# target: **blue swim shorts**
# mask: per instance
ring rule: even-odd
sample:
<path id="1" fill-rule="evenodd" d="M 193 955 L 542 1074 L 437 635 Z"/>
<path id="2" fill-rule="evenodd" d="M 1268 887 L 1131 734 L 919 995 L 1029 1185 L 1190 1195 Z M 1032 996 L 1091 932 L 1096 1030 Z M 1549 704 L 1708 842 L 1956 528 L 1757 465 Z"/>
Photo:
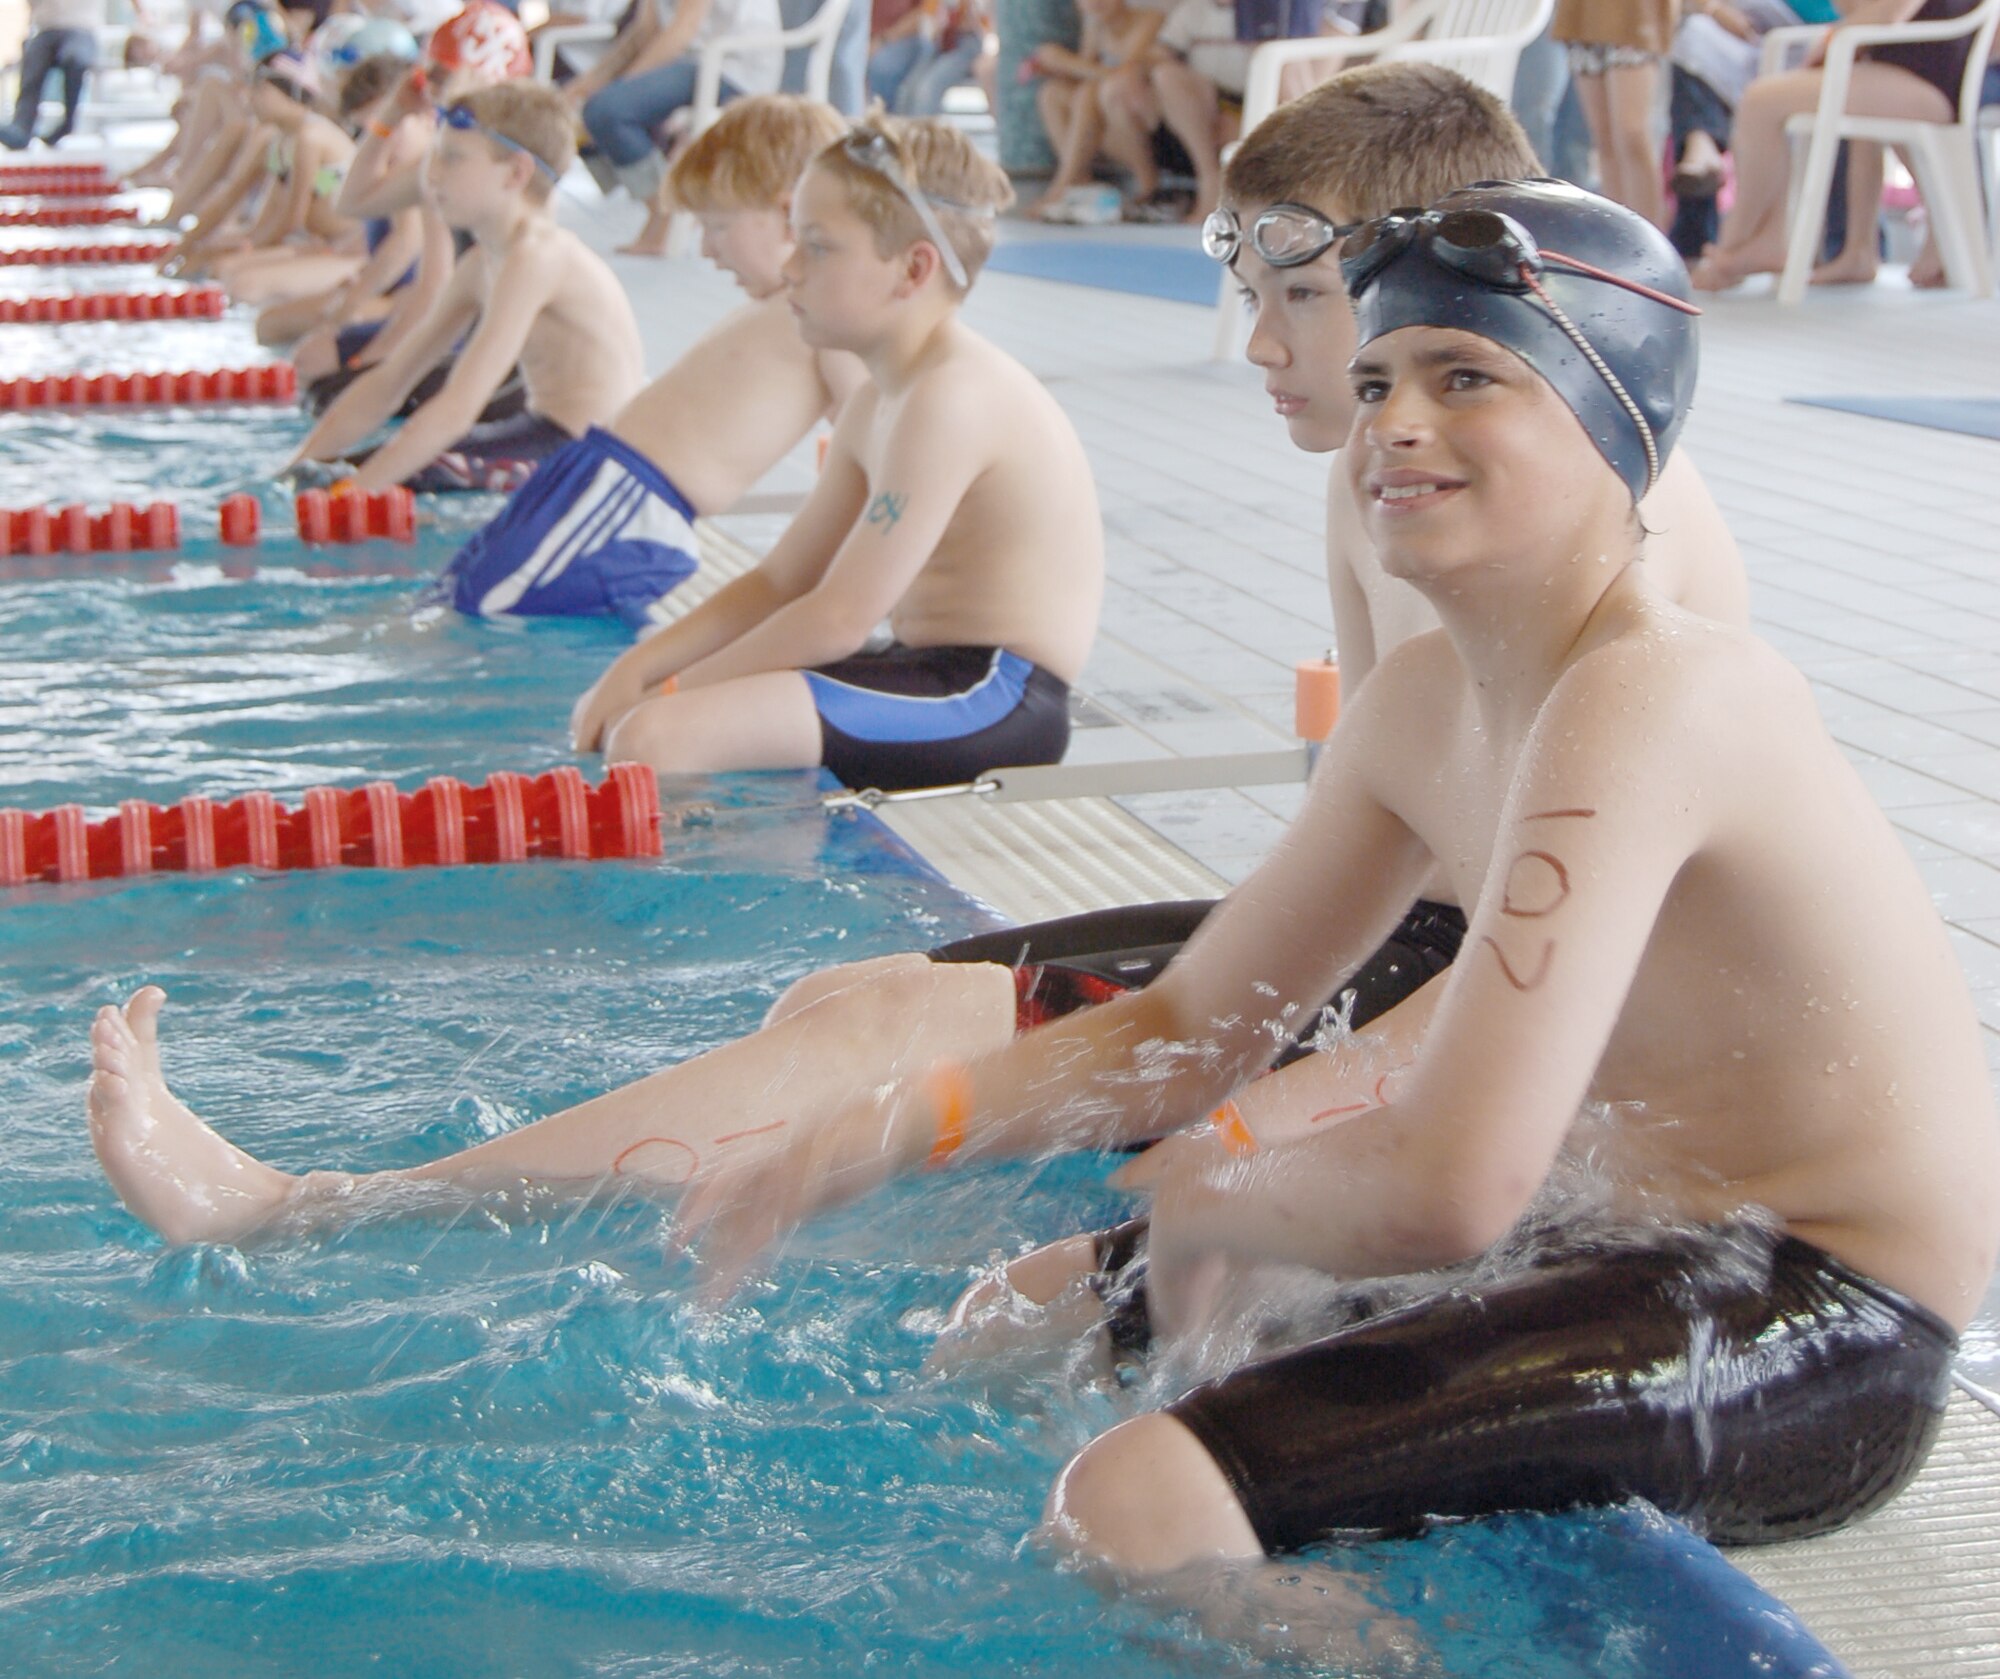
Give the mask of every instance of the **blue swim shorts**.
<path id="1" fill-rule="evenodd" d="M 636 626 L 652 621 L 656 604 L 697 569 L 694 509 L 654 463 L 609 432 L 594 427 L 548 456 L 496 516 L 458 551 L 440 580 L 438 593 L 462 612 L 476 615 L 613 616 Z"/>
<path id="2" fill-rule="evenodd" d="M 1051 672 L 1007 650 L 982 646 L 911 647 L 896 644 L 803 672 L 822 726 L 822 763 L 847 786 L 887 791 L 970 782 L 989 769 L 1059 762 L 1069 734 L 1068 685 Z"/>

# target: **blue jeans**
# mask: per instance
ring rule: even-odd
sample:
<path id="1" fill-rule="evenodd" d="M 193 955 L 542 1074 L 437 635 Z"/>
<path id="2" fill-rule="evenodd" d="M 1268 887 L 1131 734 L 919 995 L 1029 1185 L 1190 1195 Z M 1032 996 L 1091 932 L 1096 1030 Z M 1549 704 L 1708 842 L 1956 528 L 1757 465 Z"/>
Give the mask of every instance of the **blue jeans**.
<path id="1" fill-rule="evenodd" d="M 82 29 L 48 29 L 31 34 L 23 49 L 20 72 L 19 94 L 12 124 L 0 125 L 0 143 L 15 151 L 26 148 L 33 136 L 43 89 L 50 74 L 62 74 L 64 117 L 52 140 L 67 133 L 72 125 L 86 75 L 96 62 L 97 44 L 94 32 Z"/>
<path id="2" fill-rule="evenodd" d="M 867 82 L 869 97 L 880 100 L 893 113 L 904 116 L 934 116 L 942 111 L 945 94 L 950 88 L 967 79 L 984 43 L 978 35 L 968 33 L 943 52 L 920 36 L 913 36 L 879 47 L 869 58 Z"/>
<path id="3" fill-rule="evenodd" d="M 614 165 L 622 168 L 639 163 L 656 150 L 653 130 L 673 113 L 693 102 L 697 78 L 697 59 L 691 55 L 654 70 L 615 81 L 584 103 L 582 116 L 591 137 Z M 724 103 L 736 96 L 738 91 L 725 76 L 719 93 Z"/>

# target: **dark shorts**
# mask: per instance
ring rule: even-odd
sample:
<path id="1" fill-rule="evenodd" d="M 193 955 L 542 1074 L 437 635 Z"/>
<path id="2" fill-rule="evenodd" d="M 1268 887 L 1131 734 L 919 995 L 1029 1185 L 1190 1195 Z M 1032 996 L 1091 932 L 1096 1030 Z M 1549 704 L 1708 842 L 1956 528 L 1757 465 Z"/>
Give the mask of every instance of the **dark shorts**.
<path id="1" fill-rule="evenodd" d="M 934 961 L 993 961 L 1016 969 L 1020 998 L 1020 1030 L 1146 984 L 1159 975 L 1215 907 L 1216 900 L 1186 900 L 1117 907 L 964 938 L 930 952 Z M 1396 1005 L 1451 965 L 1467 932 L 1464 912 L 1455 905 L 1419 899 L 1386 942 L 1355 972 L 1339 993 L 1306 1021 L 1273 1065 L 1284 1065 L 1306 1053 L 1322 1026 L 1335 1019 L 1358 1029 Z"/>
<path id="2" fill-rule="evenodd" d="M 572 433 L 543 416 L 525 409 L 508 418 L 483 420 L 438 457 L 403 482 L 417 492 L 489 491 L 512 492 L 527 482 L 542 461 L 577 440 Z"/>
<path id="3" fill-rule="evenodd" d="M 1267 1551 L 1287 1551 L 1327 1538 L 1411 1531 L 1429 1519 L 1647 1500 L 1719 1544 L 1751 1544 L 1802 1537 L 1848 1523 L 1888 1500 L 1918 1470 L 1941 1422 L 1957 1338 L 1935 1314 L 1799 1240 L 1748 1225 L 1675 1232 L 1629 1248 L 1557 1255 L 1498 1281 L 1445 1291 L 1202 1385 L 1168 1407 L 1222 1467 Z"/>
<path id="4" fill-rule="evenodd" d="M 846 787 L 887 791 L 964 783 L 996 768 L 1059 762 L 1069 738 L 1068 683 L 1005 649 L 961 646 L 914 648 L 898 645 L 803 672 L 821 722 L 822 762 Z"/>

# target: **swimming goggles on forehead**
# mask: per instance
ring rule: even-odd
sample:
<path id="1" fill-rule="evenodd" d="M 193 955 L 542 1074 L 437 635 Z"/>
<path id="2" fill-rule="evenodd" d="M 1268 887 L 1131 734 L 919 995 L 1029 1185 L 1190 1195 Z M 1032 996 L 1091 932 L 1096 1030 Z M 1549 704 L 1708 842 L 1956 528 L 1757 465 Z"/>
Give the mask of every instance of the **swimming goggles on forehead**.
<path id="1" fill-rule="evenodd" d="M 1272 268 L 1292 268 L 1312 262 L 1357 230 L 1361 223 L 1336 224 L 1318 211 L 1297 203 L 1280 202 L 1255 215 L 1246 231 L 1234 210 L 1223 206 L 1210 213 L 1203 224 L 1201 235 L 1203 251 L 1213 259 L 1232 267 L 1244 243 Z"/>
<path id="2" fill-rule="evenodd" d="M 466 105 L 456 103 L 448 107 L 436 107 L 438 119 L 444 127 L 461 132 L 475 132 L 506 149 L 526 156 L 551 183 L 558 183 L 560 178 L 554 168 L 524 145 L 481 122 Z"/>
<path id="3" fill-rule="evenodd" d="M 961 291 L 969 290 L 969 278 L 961 260 L 937 216 L 931 200 L 910 181 L 899 160 L 893 143 L 887 135 L 873 129 L 854 129 L 841 141 L 844 155 L 859 166 L 889 182 L 910 205 L 937 251 L 949 277 Z"/>
<path id="4" fill-rule="evenodd" d="M 1680 298 L 1557 251 L 1540 249 L 1526 228 L 1509 216 L 1490 210 L 1427 211 L 1402 208 L 1362 225 L 1348 236 L 1339 261 L 1349 297 L 1358 299 L 1394 259 L 1412 246 L 1420 243 L 1433 261 L 1492 290 L 1533 295 L 1606 384 L 1637 429 L 1648 462 L 1647 492 L 1657 483 L 1661 467 L 1656 437 L 1638 404 L 1586 336 L 1542 285 L 1539 277 L 1551 266 L 1619 287 L 1689 315 L 1701 315 L 1700 308 Z"/>

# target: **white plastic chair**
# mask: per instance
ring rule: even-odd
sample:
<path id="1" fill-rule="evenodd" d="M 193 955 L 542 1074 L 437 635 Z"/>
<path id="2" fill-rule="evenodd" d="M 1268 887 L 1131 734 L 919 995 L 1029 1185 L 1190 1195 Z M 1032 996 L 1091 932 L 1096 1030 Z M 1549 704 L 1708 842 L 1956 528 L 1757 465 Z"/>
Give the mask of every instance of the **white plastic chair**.
<path id="1" fill-rule="evenodd" d="M 1265 42 L 1250 57 L 1243 104 L 1242 131 L 1246 136 L 1278 107 L 1284 70 L 1305 63 L 1329 76 L 1356 60 L 1420 61 L 1438 64 L 1463 76 L 1505 101 L 1510 100 L 1521 53 L 1544 31 L 1553 10 L 1554 0 L 1418 0 L 1400 11 L 1385 28 L 1356 35 L 1329 35 Z M 1242 354 L 1249 329 L 1227 272 L 1220 281 L 1213 359 L 1231 362 Z"/>
<path id="2" fill-rule="evenodd" d="M 1920 189 L 1948 281 L 1982 298 L 1994 294 L 1994 274 L 1979 167 L 1979 96 L 2000 13 L 2000 0 L 1984 0 L 1961 17 L 1936 22 L 1841 27 L 1830 36 L 1817 110 L 1792 116 L 1785 125 L 1788 140 L 1807 142 L 1804 164 L 1792 170 L 1787 256 L 1775 296 L 1781 304 L 1796 304 L 1804 297 L 1823 235 L 1826 207 L 1839 145 L 1844 140 L 1875 142 L 1900 149 Z M 1954 40 L 1972 38 L 1954 120 L 1947 123 L 1857 116 L 1845 110 L 1857 50 L 1865 46 Z M 1819 29 L 1782 29 L 1765 36 L 1763 65 L 1767 73 L 1796 61 L 1802 43 L 1818 39 Z"/>
<path id="3" fill-rule="evenodd" d="M 534 77 L 545 83 L 552 83 L 557 51 L 564 47 L 608 44 L 616 36 L 617 26 L 611 22 L 585 22 L 573 24 L 544 26 L 533 38 Z M 601 51 L 577 67 L 585 68 L 600 55 Z"/>
<path id="4" fill-rule="evenodd" d="M 694 100 L 690 109 L 690 133 L 697 136 L 713 123 L 720 110 L 720 87 L 726 57 L 745 51 L 780 47 L 786 52 L 788 72 L 795 54 L 806 54 L 803 75 L 795 91 L 822 102 L 828 101 L 833 60 L 837 39 L 854 0 L 822 0 L 814 12 L 797 25 L 774 32 L 718 37 L 701 50 Z M 794 78 L 787 73 L 785 84 L 790 87 Z"/>

